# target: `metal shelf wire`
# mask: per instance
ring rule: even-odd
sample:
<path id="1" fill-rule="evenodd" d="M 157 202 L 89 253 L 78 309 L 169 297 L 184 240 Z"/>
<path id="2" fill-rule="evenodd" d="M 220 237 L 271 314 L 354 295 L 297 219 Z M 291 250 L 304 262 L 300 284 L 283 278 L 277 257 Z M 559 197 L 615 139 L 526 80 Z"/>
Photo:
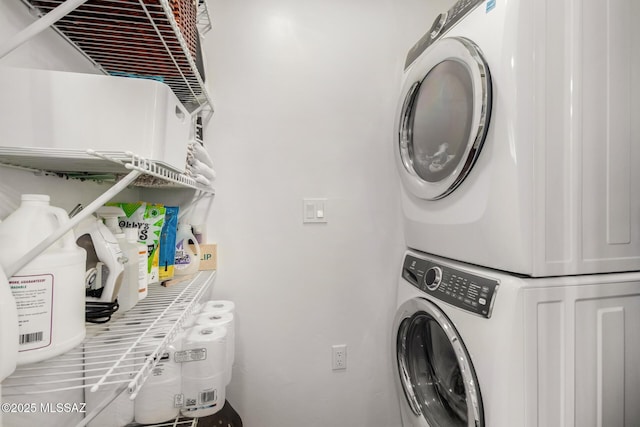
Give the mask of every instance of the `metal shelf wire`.
<path id="1" fill-rule="evenodd" d="M 20 367 L 2 383 L 2 396 L 21 396 L 57 392 L 75 389 L 84 389 L 84 395 L 106 389 L 124 388 L 131 399 L 135 397 L 168 345 L 175 340 L 188 316 L 195 312 L 197 304 L 215 279 L 215 271 L 201 271 L 192 279 L 167 288 L 157 285 L 149 287 L 149 295 L 128 312 L 116 316 L 106 324 L 96 325 L 87 324 L 87 336 L 81 345 L 61 356 L 42 362 Z"/>
<path id="2" fill-rule="evenodd" d="M 40 174 L 58 175 L 83 180 L 108 181 L 115 181 L 132 170 L 140 171 L 142 175 L 135 180 L 132 185 L 140 187 L 171 188 L 190 188 L 202 191 L 206 193 L 214 193 L 214 189 L 200 184 L 188 175 L 178 172 L 161 162 L 149 160 L 131 152 L 112 151 L 76 150 L 41 148 L 11 147 L 0 147 L 0 164 L 31 171 Z"/>
<path id="3" fill-rule="evenodd" d="M 209 13 L 205 1 L 197 3 L 193 0 L 89 0 L 64 16 L 54 24 L 54 29 L 89 59 L 95 66 L 106 74 L 155 79 L 166 83 L 190 112 L 204 111 L 207 118 L 213 111 L 212 103 L 204 82 L 203 67 L 199 67 L 196 61 L 199 57 L 199 29 L 203 34 L 211 28 Z M 22 1 L 38 15 L 42 17 L 64 2 L 63 0 L 24 0 Z"/>

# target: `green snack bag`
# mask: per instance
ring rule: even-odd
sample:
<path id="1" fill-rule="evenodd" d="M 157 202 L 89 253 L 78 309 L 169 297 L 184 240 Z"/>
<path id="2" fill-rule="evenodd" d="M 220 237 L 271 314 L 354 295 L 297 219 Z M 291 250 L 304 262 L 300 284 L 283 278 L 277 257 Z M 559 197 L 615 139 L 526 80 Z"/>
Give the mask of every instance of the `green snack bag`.
<path id="1" fill-rule="evenodd" d="M 147 271 L 148 271 L 149 284 L 160 282 L 159 275 L 159 247 L 160 237 L 165 215 L 165 209 L 163 205 L 159 204 L 150 204 L 143 202 L 138 202 L 134 203 L 106 203 L 110 206 L 118 206 L 122 208 L 125 213 L 126 217 L 119 217 L 119 224 L 121 228 L 130 227 L 138 227 L 138 241 L 146 245 L 148 249 Z"/>

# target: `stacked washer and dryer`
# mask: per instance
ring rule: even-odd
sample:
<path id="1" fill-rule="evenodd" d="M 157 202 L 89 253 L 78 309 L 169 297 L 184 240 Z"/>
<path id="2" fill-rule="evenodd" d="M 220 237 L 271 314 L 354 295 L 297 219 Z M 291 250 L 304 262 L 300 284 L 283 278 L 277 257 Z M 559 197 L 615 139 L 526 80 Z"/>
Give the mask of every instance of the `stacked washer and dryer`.
<path id="1" fill-rule="evenodd" d="M 395 154 L 401 179 L 401 194 L 407 250 L 402 265 L 392 345 L 403 427 L 467 427 L 640 426 L 640 187 L 640 25 L 640 2 L 633 0 L 460 0 L 437 16 L 427 34 L 408 52 L 396 124 Z"/>

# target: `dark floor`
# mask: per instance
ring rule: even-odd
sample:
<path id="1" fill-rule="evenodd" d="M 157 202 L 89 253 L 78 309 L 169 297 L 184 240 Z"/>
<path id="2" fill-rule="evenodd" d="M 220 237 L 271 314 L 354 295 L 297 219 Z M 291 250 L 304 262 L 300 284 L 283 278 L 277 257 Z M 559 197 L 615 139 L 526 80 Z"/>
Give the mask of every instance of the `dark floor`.
<path id="1" fill-rule="evenodd" d="M 242 421 L 239 415 L 229 403 L 230 402 L 226 401 L 224 407 L 217 413 L 213 415 L 206 417 L 198 419 L 198 427 L 242 427 Z"/>

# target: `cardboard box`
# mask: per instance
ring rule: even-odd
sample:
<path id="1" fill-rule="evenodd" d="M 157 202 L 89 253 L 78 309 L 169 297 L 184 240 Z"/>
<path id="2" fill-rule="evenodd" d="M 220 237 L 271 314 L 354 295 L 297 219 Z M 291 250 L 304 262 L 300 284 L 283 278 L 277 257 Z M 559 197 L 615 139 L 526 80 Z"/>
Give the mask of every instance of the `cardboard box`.
<path id="1" fill-rule="evenodd" d="M 200 265 L 199 270 L 217 270 L 217 244 L 200 244 L 201 254 Z M 195 254 L 196 250 L 194 245 L 190 245 L 191 249 Z"/>

